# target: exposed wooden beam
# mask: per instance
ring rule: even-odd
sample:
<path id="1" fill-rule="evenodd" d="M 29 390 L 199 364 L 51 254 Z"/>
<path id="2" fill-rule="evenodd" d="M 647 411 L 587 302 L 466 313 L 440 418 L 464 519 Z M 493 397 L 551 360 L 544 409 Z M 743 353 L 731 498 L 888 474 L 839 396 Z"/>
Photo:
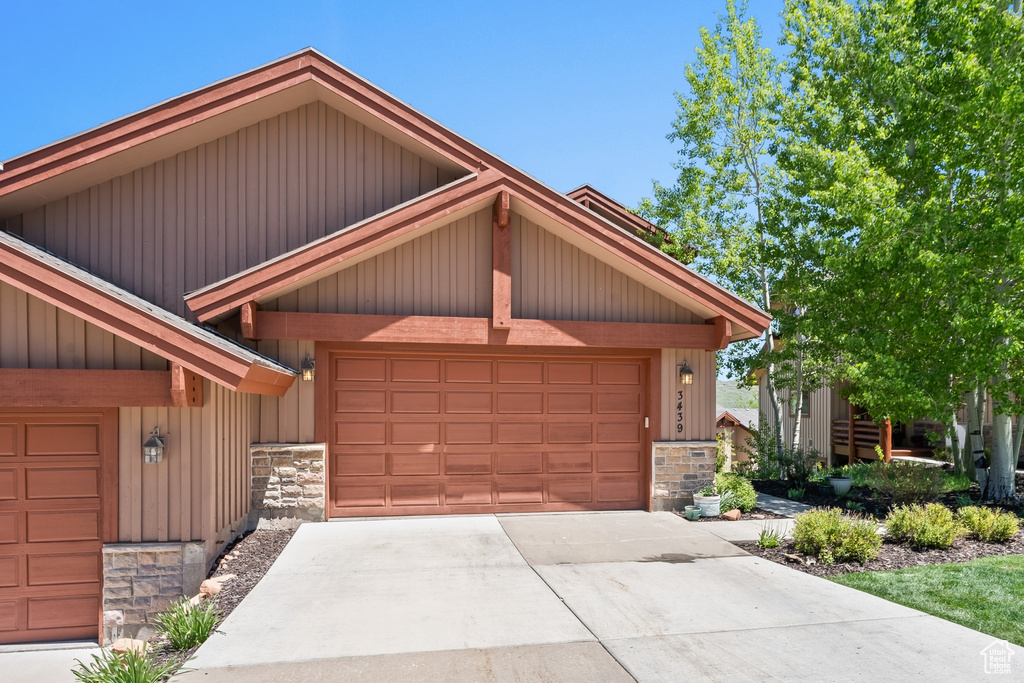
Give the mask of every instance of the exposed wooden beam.
<path id="1" fill-rule="evenodd" d="M 511 323 L 511 240 L 509 224 L 509 210 L 510 200 L 508 192 L 503 190 L 494 201 L 492 227 L 492 327 L 497 330 L 509 330 Z"/>
<path id="2" fill-rule="evenodd" d="M 715 344 L 706 350 L 721 350 L 726 348 L 731 341 L 732 331 L 732 322 L 723 316 L 717 316 L 709 320 L 706 324 L 714 326 L 715 334 Z"/>
<path id="3" fill-rule="evenodd" d="M 249 301 L 241 305 L 240 310 L 240 321 L 241 333 L 244 338 L 255 341 L 260 341 L 255 337 L 254 326 L 254 320 L 255 314 L 260 308 L 259 304 L 254 301 Z"/>
<path id="4" fill-rule="evenodd" d="M 156 407 L 173 406 L 170 371 L 123 370 L 41 369 L 0 369 L 0 405 L 11 407 Z"/>
<path id="5" fill-rule="evenodd" d="M 494 330 L 488 318 L 469 318 L 430 316 L 398 316 L 303 313 L 260 311 L 256 313 L 256 333 L 263 339 L 345 342 L 408 343 L 572 347 L 709 349 L 716 343 L 715 328 L 711 325 L 564 321 L 513 319 L 509 330 Z"/>
<path id="6" fill-rule="evenodd" d="M 171 363 L 170 367 L 171 383 L 170 387 L 172 406 L 177 407 L 202 407 L 204 399 L 203 378 L 175 363 Z"/>

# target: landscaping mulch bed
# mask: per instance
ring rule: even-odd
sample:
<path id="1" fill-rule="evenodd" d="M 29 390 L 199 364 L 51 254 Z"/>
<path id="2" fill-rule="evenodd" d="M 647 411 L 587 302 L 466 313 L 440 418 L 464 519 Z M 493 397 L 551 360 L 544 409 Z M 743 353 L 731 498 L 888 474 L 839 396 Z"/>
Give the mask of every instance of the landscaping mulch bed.
<path id="1" fill-rule="evenodd" d="M 828 565 L 815 562 L 808 564 L 805 556 L 796 550 L 792 541 L 785 541 L 779 548 L 761 549 L 754 543 L 736 543 L 737 546 L 750 553 L 813 575 L 826 577 L 858 572 L 902 569 L 926 565 L 963 562 L 986 556 L 1009 555 L 1024 555 L 1024 531 L 1020 531 L 1014 538 L 1005 543 L 993 543 L 963 538 L 956 541 L 950 548 L 943 550 L 929 549 L 915 550 L 903 544 L 884 542 L 877 558 L 862 565 L 856 562 Z"/>
<path id="2" fill-rule="evenodd" d="M 785 519 L 788 517 L 777 514 L 773 512 L 756 508 L 750 512 L 742 513 L 740 519 L 745 520 Z M 727 522 L 731 521 L 720 517 L 702 517 L 695 521 L 702 522 Z M 676 511 L 676 514 L 685 518 L 685 513 L 681 511 Z"/>
<path id="3" fill-rule="evenodd" d="M 216 597 L 216 604 L 221 613 L 220 624 L 229 615 L 264 576 L 295 533 L 296 527 L 288 528 L 268 528 L 258 529 L 243 536 L 226 548 L 207 578 L 212 578 L 234 573 L 234 578 L 225 583 Z M 154 652 L 154 660 L 160 664 L 173 661 L 187 670 L 187 663 L 194 655 L 199 646 L 187 651 L 179 652 L 163 649 L 164 639 L 158 633 L 148 641 Z"/>

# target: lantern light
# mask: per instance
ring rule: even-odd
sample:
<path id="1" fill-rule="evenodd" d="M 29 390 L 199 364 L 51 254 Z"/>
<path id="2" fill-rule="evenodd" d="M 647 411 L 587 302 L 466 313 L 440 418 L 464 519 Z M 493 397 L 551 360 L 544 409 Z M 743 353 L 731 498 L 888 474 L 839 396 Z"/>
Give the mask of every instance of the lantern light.
<path id="1" fill-rule="evenodd" d="M 144 464 L 155 464 L 162 461 L 163 454 L 165 447 L 166 435 L 161 436 L 159 427 L 155 427 L 150 433 L 150 437 L 143 445 Z"/>
<path id="2" fill-rule="evenodd" d="M 686 361 L 685 361 L 678 367 L 680 383 L 684 385 L 692 385 L 694 374 Z"/>
<path id="3" fill-rule="evenodd" d="M 315 362 L 310 358 L 309 354 L 307 354 L 301 365 L 302 381 L 313 381 L 315 374 Z"/>

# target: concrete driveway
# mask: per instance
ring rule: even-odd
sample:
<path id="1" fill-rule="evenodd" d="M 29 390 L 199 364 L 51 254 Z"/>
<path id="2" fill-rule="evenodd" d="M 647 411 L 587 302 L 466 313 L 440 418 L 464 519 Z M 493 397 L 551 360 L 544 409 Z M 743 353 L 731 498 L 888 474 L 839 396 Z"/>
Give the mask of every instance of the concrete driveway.
<path id="1" fill-rule="evenodd" d="M 303 525 L 268 574 L 199 651 L 188 672 L 174 679 L 185 682 L 434 681 L 701 681 L 985 680 L 981 652 L 994 638 L 749 555 L 706 530 L 707 524 L 691 524 L 670 513 L 625 512 L 375 519 Z"/>

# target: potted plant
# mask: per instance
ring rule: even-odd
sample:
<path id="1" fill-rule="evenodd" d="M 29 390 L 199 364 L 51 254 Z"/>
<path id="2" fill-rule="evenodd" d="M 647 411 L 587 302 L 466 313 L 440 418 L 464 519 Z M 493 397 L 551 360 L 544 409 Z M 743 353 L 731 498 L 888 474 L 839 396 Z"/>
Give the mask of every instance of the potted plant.
<path id="1" fill-rule="evenodd" d="M 809 483 L 817 487 L 818 494 L 822 496 L 829 496 L 834 495 L 835 491 L 827 476 L 827 471 L 819 467 L 815 468 L 808 479 Z"/>
<path id="2" fill-rule="evenodd" d="M 690 521 L 696 521 L 701 515 L 701 510 L 699 506 L 695 505 L 687 505 L 684 510 L 685 518 Z"/>
<path id="3" fill-rule="evenodd" d="M 844 496 L 848 494 L 852 485 L 852 479 L 850 476 L 840 475 L 832 475 L 828 480 L 832 486 L 836 495 L 840 496 Z"/>
<path id="4" fill-rule="evenodd" d="M 721 497 L 715 485 L 711 484 L 697 491 L 693 496 L 694 504 L 699 507 L 700 511 L 702 517 L 717 517 L 720 513 L 720 505 Z"/>

